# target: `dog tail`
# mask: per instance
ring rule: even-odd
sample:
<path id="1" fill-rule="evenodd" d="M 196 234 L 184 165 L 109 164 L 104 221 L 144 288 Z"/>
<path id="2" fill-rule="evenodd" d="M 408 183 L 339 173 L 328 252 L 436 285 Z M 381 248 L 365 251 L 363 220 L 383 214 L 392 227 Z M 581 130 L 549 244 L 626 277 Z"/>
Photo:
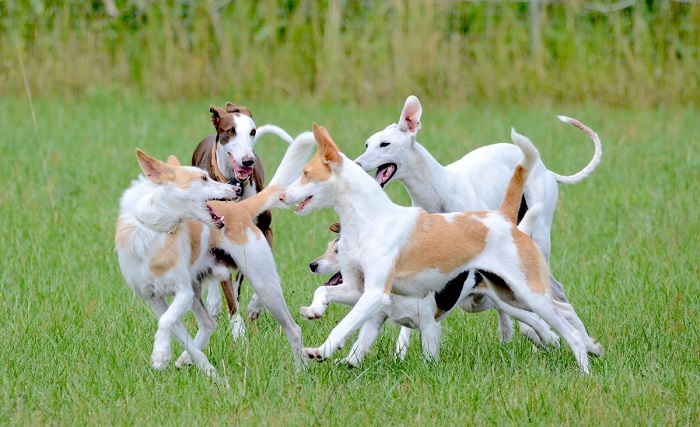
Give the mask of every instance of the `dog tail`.
<path id="1" fill-rule="evenodd" d="M 532 142 L 527 138 L 519 134 L 512 128 L 511 135 L 514 144 L 521 149 L 523 156 L 514 171 L 506 191 L 504 199 L 500 208 L 501 212 L 515 224 L 516 223 L 524 188 L 531 170 L 539 159 L 539 152 Z"/>
<path id="2" fill-rule="evenodd" d="M 569 117 L 559 115 L 558 118 L 562 121 L 570 124 L 582 130 L 588 134 L 594 142 L 595 150 L 593 157 L 587 166 L 576 174 L 567 176 L 560 175 L 550 171 L 558 183 L 569 184 L 574 184 L 579 182 L 589 176 L 595 169 L 600 162 L 602 155 L 602 144 L 597 134 L 592 130 L 577 120 Z"/>
<path id="3" fill-rule="evenodd" d="M 292 144 L 294 140 L 285 130 L 278 126 L 270 124 L 266 124 L 257 128 L 257 132 L 255 138 L 255 142 L 264 135 L 269 134 L 273 134 L 277 136 L 289 144 Z"/>
<path id="4" fill-rule="evenodd" d="M 316 143 L 313 133 L 309 132 L 304 132 L 296 137 L 289 146 L 277 170 L 267 186 L 259 193 L 238 203 L 247 209 L 255 216 L 264 211 L 278 205 L 282 205 L 279 198 L 284 189 L 298 178 L 304 165 L 306 164 Z"/>
<path id="5" fill-rule="evenodd" d="M 543 207 L 543 203 L 537 203 L 529 208 L 520 222 L 517 226 L 519 230 L 528 235 L 531 235 L 534 229 L 542 211 Z"/>

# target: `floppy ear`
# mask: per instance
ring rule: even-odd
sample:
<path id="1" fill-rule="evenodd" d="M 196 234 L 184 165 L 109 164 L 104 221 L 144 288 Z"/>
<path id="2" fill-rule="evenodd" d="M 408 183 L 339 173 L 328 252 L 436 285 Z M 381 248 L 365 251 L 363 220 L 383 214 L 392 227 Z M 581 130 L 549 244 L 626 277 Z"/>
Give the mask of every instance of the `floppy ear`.
<path id="1" fill-rule="evenodd" d="M 333 141 L 324 126 L 319 127 L 315 122 L 312 125 L 313 133 L 318 146 L 319 154 L 323 160 L 324 164 L 328 164 L 332 167 L 336 167 L 342 165 L 342 158 L 336 145 Z"/>
<path id="2" fill-rule="evenodd" d="M 218 132 L 218 130 L 220 121 L 222 116 L 226 114 L 226 111 L 218 107 L 212 106 L 210 106 L 211 120 L 213 125 Z"/>
<path id="3" fill-rule="evenodd" d="M 329 228 L 330 230 L 335 233 L 340 233 L 341 228 L 340 223 L 334 223 L 329 226 Z"/>
<path id="4" fill-rule="evenodd" d="M 238 113 L 249 116 L 251 118 L 253 118 L 251 111 L 245 106 L 239 106 L 234 104 L 230 102 L 227 102 L 225 106 L 226 112 L 231 113 Z"/>
<path id="5" fill-rule="evenodd" d="M 403 132 L 407 132 L 415 137 L 416 133 L 421 128 L 420 117 L 421 119 L 422 109 L 421 104 L 416 96 L 410 95 L 406 101 L 398 123 L 399 129 Z"/>
<path id="6" fill-rule="evenodd" d="M 136 149 L 137 160 L 142 170 L 149 180 L 155 183 L 160 183 L 174 178 L 174 171 L 166 164 L 148 155 L 140 149 Z"/>
<path id="7" fill-rule="evenodd" d="M 174 155 L 170 155 L 167 160 L 166 164 L 172 167 L 177 167 L 181 166 L 179 161 L 178 160 Z"/>

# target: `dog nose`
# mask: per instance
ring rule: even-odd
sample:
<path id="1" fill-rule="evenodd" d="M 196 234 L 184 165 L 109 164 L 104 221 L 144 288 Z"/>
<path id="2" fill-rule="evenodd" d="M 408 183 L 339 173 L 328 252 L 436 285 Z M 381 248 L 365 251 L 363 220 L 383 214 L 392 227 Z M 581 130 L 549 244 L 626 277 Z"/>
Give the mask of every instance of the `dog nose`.
<path id="1" fill-rule="evenodd" d="M 279 197 L 279 201 L 283 203 L 285 203 L 285 194 L 281 194 Z"/>
<path id="2" fill-rule="evenodd" d="M 244 167 L 249 167 L 253 166 L 255 162 L 254 158 L 244 158 L 242 163 Z"/>
<path id="3" fill-rule="evenodd" d="M 309 267 L 312 272 L 316 272 L 316 271 L 318 267 L 318 263 L 314 261 L 315 262 L 310 263 Z"/>

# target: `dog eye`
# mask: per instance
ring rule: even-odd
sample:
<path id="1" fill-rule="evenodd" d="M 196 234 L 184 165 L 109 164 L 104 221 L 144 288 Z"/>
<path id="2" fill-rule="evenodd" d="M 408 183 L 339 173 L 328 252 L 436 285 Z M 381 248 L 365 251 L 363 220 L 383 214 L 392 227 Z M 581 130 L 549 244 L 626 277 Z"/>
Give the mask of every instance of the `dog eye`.
<path id="1" fill-rule="evenodd" d="M 235 132 L 235 127 L 234 129 L 230 129 L 225 132 L 229 135 L 235 135 L 236 131 Z"/>
<path id="2" fill-rule="evenodd" d="M 207 180 L 208 182 L 208 177 L 206 175 L 202 175 L 201 178 L 202 180 L 206 182 Z"/>
<path id="3" fill-rule="evenodd" d="M 256 134 L 256 129 L 252 129 L 254 130 L 251 130 L 250 135 L 252 137 L 254 137 Z"/>
<path id="4" fill-rule="evenodd" d="M 368 146 L 368 144 L 366 141 L 365 143 L 365 148 L 369 147 Z"/>
<path id="5" fill-rule="evenodd" d="M 382 142 L 381 144 L 380 142 L 380 147 L 383 148 L 388 146 L 391 144 L 388 142 Z"/>

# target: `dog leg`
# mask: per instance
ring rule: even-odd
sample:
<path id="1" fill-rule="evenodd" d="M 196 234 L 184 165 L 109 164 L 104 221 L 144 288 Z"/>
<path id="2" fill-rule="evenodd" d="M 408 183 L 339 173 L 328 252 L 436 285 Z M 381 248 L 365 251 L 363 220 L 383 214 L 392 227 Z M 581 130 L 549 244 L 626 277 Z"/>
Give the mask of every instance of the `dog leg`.
<path id="1" fill-rule="evenodd" d="M 210 314 L 203 304 L 201 297 L 201 289 L 199 292 L 195 289 L 195 295 L 192 305 L 192 309 L 199 328 L 193 342 L 193 346 L 202 351 L 208 344 L 211 336 L 216 327 L 216 321 Z M 189 351 L 191 351 L 192 347 L 187 347 L 188 350 L 183 351 L 183 352 L 177 360 L 175 364 L 176 368 L 180 369 L 185 365 L 193 364 Z"/>
<path id="2" fill-rule="evenodd" d="M 229 312 L 229 323 L 233 340 L 237 340 L 245 338 L 246 326 L 240 314 L 240 293 L 242 282 L 244 277 L 239 270 L 236 276 L 235 282 L 232 283 L 232 299 L 233 305 Z"/>
<path id="3" fill-rule="evenodd" d="M 404 360 L 408 350 L 408 347 L 412 330 L 408 327 L 402 326 L 397 341 L 394 353 L 394 358 L 402 361 Z"/>
<path id="4" fill-rule="evenodd" d="M 597 356 L 601 356 L 604 354 L 604 350 L 601 344 L 589 336 L 583 323 L 578 316 L 573 308 L 570 304 L 554 300 L 553 302 L 555 308 L 572 326 L 578 330 L 582 337 L 585 345 L 588 352 Z"/>
<path id="5" fill-rule="evenodd" d="M 207 308 L 209 312 L 213 317 L 217 317 L 220 315 L 222 308 L 222 304 L 221 295 L 218 288 L 219 283 L 215 280 L 205 280 L 202 286 L 207 292 Z M 222 282 L 221 286 L 223 289 L 224 285 Z"/>
<path id="6" fill-rule="evenodd" d="M 339 360 L 338 363 L 344 363 L 352 367 L 358 367 L 364 359 L 369 350 L 376 340 L 380 332 L 381 327 L 387 318 L 386 314 L 384 312 L 380 312 L 379 314 L 369 319 L 361 328 L 357 339 L 353 345 L 347 357 Z"/>
<path id="7" fill-rule="evenodd" d="M 501 343 L 510 343 L 512 340 L 514 332 L 513 327 L 513 323 L 510 316 L 501 310 L 497 308 L 496 309 L 498 316 L 499 334 L 501 338 Z M 523 323 L 521 323 L 521 333 L 522 331 L 522 327 Z"/>
<path id="8" fill-rule="evenodd" d="M 161 298 L 148 299 L 154 312 L 159 317 L 158 324 L 158 328 L 154 340 L 154 345 L 151 360 L 152 367 L 157 370 L 165 369 L 172 355 L 171 340 L 176 323 L 180 322 L 181 316 L 192 306 L 193 292 L 190 287 L 189 289 L 181 289 L 177 291 L 171 305 L 164 304 L 165 300 Z"/>
<path id="9" fill-rule="evenodd" d="M 316 289 L 313 300 L 310 306 L 300 308 L 300 314 L 308 320 L 317 320 L 324 316 L 328 306 L 331 303 L 340 303 L 352 306 L 356 304 L 362 294 L 361 290 L 346 275 L 342 284 L 335 286 L 321 286 Z"/>
<path id="10" fill-rule="evenodd" d="M 250 321 L 256 320 L 264 311 L 265 307 L 261 302 L 257 294 L 253 294 L 249 303 L 248 308 L 248 317 Z"/>
<path id="11" fill-rule="evenodd" d="M 425 361 L 434 363 L 438 361 L 439 357 L 439 345 L 441 329 L 441 325 L 433 319 L 422 321 L 420 325 L 421 340 L 423 357 Z"/>

